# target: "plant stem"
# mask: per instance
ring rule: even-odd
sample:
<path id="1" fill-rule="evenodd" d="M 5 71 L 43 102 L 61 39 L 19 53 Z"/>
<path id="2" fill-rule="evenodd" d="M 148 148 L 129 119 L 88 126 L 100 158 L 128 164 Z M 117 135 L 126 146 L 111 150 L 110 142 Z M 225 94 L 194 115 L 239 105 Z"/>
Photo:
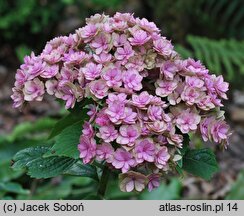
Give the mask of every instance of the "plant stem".
<path id="1" fill-rule="evenodd" d="M 103 172 L 101 177 L 99 185 L 98 192 L 97 192 L 99 196 L 102 196 L 100 197 L 104 198 L 107 186 L 108 180 L 109 180 L 109 176 L 110 172 L 107 166 L 106 167 L 106 163 L 103 169 Z"/>

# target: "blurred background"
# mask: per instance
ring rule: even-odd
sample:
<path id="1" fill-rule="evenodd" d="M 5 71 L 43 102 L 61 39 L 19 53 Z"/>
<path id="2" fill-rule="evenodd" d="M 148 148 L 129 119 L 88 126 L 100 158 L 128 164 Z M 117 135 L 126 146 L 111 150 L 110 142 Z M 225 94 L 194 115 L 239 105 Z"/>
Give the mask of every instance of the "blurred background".
<path id="1" fill-rule="evenodd" d="M 84 25 L 85 18 L 95 13 L 104 13 L 112 15 L 117 11 L 134 13 L 136 16 L 143 17 L 155 22 L 165 36 L 171 39 L 177 51 L 184 57 L 191 57 L 200 59 L 209 68 L 212 73 L 221 74 L 230 82 L 229 101 L 225 103 L 226 117 L 234 132 L 231 138 L 229 147 L 227 151 L 220 151 L 216 145 L 210 145 L 216 152 L 220 166 L 220 170 L 210 182 L 191 176 L 187 176 L 182 179 L 176 177 L 165 179 L 165 183 L 157 190 L 151 193 L 146 192 L 139 195 L 132 193 L 123 193 L 119 191 L 116 181 L 112 180 L 108 188 L 106 198 L 111 199 L 244 199 L 244 70 L 244 0 L 238 0 L 113 0 L 0 0 L 0 199 L 88 199 L 87 194 L 96 189 L 97 185 L 91 179 L 64 176 L 46 180 L 31 179 L 21 171 L 14 171 L 10 168 L 13 155 L 19 150 L 30 146 L 47 145 L 46 139 L 50 130 L 57 120 L 66 113 L 53 98 L 46 98 L 44 102 L 33 104 L 25 108 L 22 113 L 12 108 L 11 91 L 14 81 L 15 72 L 21 63 L 24 56 L 33 50 L 38 55 L 43 48 L 46 42 L 56 36 L 67 34 Z M 193 143 L 199 147 L 205 145 L 199 138 L 193 137 Z"/>

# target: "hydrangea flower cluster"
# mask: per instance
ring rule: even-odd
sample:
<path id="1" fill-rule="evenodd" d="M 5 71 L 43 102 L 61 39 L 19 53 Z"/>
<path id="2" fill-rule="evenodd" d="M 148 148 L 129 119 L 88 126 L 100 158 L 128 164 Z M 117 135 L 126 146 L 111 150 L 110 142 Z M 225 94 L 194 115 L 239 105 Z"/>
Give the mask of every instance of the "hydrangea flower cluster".
<path id="1" fill-rule="evenodd" d="M 211 75 L 202 63 L 191 58 L 182 59 L 174 49 L 170 41 L 161 35 L 159 30 L 154 23 L 144 18 L 139 19 L 128 13 L 116 13 L 113 17 L 97 14 L 86 19 L 86 26 L 78 29 L 74 34 L 55 38 L 47 43 L 41 54 L 37 56 L 33 53 L 29 56 L 25 57 L 24 62 L 17 71 L 15 85 L 13 92 L 14 107 L 21 108 L 25 101 L 41 101 L 45 93 L 65 101 L 66 109 L 73 108 L 76 103 L 88 98 L 92 99 L 93 103 L 89 105 L 89 113 L 90 119 L 84 123 L 78 147 L 83 164 L 91 163 L 95 160 L 104 161 L 110 168 L 122 171 L 120 190 L 128 192 L 134 190 L 141 191 L 147 186 L 149 191 L 160 185 L 161 175 L 169 170 L 180 158 L 178 151 L 182 146 L 184 135 L 192 132 L 201 134 L 204 141 L 209 140 L 227 146 L 230 133 L 230 128 L 224 120 L 224 116 L 220 110 L 223 105 L 222 100 L 227 98 L 228 83 L 224 81 L 222 76 Z"/>

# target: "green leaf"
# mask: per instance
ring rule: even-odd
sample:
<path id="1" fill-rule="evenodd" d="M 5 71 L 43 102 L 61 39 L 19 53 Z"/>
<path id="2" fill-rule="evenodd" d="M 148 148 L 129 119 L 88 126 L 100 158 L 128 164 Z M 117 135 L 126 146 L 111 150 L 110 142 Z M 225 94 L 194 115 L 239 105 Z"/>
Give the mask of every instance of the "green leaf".
<path id="1" fill-rule="evenodd" d="M 86 113 L 84 111 L 80 111 L 79 115 L 77 112 L 70 113 L 63 118 L 55 124 L 49 137 L 49 139 L 50 139 L 60 134 L 63 130 L 72 125 L 78 122 L 84 121 L 86 116 Z"/>
<path id="2" fill-rule="evenodd" d="M 32 147 L 34 148 L 29 148 L 22 150 L 15 155 L 13 159 L 14 161 L 13 168 L 16 170 L 22 169 L 26 169 L 28 174 L 29 175 L 34 178 L 48 178 L 57 176 L 63 174 L 70 175 L 74 175 L 92 178 L 96 180 L 98 179 L 96 169 L 96 167 L 91 165 L 86 165 L 82 164 L 80 160 L 78 160 L 68 157 L 61 156 L 57 156 L 43 157 L 49 151 L 49 147 Z"/>
<path id="3" fill-rule="evenodd" d="M 229 193 L 225 199 L 230 200 L 244 200 L 244 186 L 243 188 L 244 182 L 244 170 L 242 170 L 239 174 L 237 178 L 236 182 L 234 182 Z"/>
<path id="4" fill-rule="evenodd" d="M 65 156 L 77 159 L 79 158 L 79 153 L 78 149 L 79 139 L 80 138 L 82 129 L 83 121 L 80 121 L 66 128 L 56 137 L 55 142 L 55 143 L 51 149 L 45 156 L 52 156 L 50 155 L 57 156 Z"/>
<path id="5" fill-rule="evenodd" d="M 212 175 L 219 170 L 218 165 L 214 154 L 210 149 L 206 148 L 204 149 L 198 149 L 190 150 L 188 149 L 183 156 L 183 169 L 190 173 L 194 175 L 199 176 L 207 180 L 211 179 Z"/>
<path id="6" fill-rule="evenodd" d="M 96 169 L 96 167 L 92 165 L 86 164 L 88 165 L 84 165 L 80 160 L 78 161 L 74 164 L 65 172 L 64 173 L 64 174 L 76 176 L 84 176 L 89 177 L 93 179 L 98 181 L 98 177 Z"/>
<path id="7" fill-rule="evenodd" d="M 158 188 L 150 192 L 149 191 L 145 191 L 141 194 L 139 198 L 143 200 L 171 200 L 180 199 L 180 194 L 182 189 L 182 185 L 180 181 L 178 179 L 174 178 L 173 178 L 168 185 L 164 184 L 160 184 L 162 185 Z"/>
<path id="8" fill-rule="evenodd" d="M 83 108 L 88 104 L 92 103 L 91 102 L 90 100 L 85 100 L 81 103 L 79 103 L 73 108 L 75 109 L 71 109 L 69 114 L 64 117 L 55 124 L 49 137 L 49 139 L 50 139 L 60 134 L 63 130 L 72 125 L 78 122 L 83 122 L 88 118 L 87 111 L 87 110 Z"/>
<path id="9" fill-rule="evenodd" d="M 28 173 L 31 177 L 36 178 L 49 178 L 57 176 L 64 173 L 66 171 L 75 163 L 75 160 L 71 158 L 65 157 L 49 157 L 47 158 L 38 158 L 30 163 L 28 165 Z"/>
<path id="10" fill-rule="evenodd" d="M 182 157 L 186 152 L 188 149 L 189 151 L 189 146 L 190 138 L 188 134 L 183 134 L 183 145 L 181 149 L 180 150 Z"/>
<path id="11" fill-rule="evenodd" d="M 28 172 L 28 176 L 29 175 L 34 178 L 48 178 L 56 176 L 61 174 L 68 170 L 76 161 L 74 159 L 66 157 L 57 157 L 55 156 L 43 158 L 43 155 L 50 149 L 46 147 L 35 147 L 33 148 L 29 148 L 22 150 L 15 155 L 13 161 L 14 159 L 14 163 L 13 168 L 15 169 L 26 168 Z"/>
<path id="12" fill-rule="evenodd" d="M 26 168 L 30 162 L 31 162 L 37 159 L 37 158 L 41 158 L 43 154 L 44 154 L 50 149 L 47 147 L 34 147 L 30 148 L 27 148 L 23 150 L 22 150 L 17 153 L 16 154 L 13 159 L 14 160 L 13 169 L 17 170 Z"/>
<path id="13" fill-rule="evenodd" d="M 29 190 L 27 190 L 23 189 L 21 185 L 17 183 L 9 182 L 5 182 L 7 183 L 0 182 L 0 191 L 7 192 L 15 193 L 18 194 L 22 194 L 26 195 L 29 194 Z"/>

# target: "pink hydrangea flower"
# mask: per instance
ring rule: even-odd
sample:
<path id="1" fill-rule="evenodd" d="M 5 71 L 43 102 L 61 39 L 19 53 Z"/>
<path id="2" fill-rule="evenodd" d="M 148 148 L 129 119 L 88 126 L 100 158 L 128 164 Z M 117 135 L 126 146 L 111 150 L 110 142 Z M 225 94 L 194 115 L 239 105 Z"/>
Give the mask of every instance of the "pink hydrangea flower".
<path id="1" fill-rule="evenodd" d="M 60 82 L 64 83 L 63 82 L 65 81 L 68 82 L 72 82 L 70 83 L 74 82 L 75 78 L 76 80 L 78 76 L 78 71 L 72 70 L 68 67 L 65 66 L 61 68 L 60 73 Z"/>
<path id="2" fill-rule="evenodd" d="M 158 188 L 160 185 L 160 175 L 158 174 L 152 174 L 148 176 L 148 191 L 150 192 L 154 189 Z"/>
<path id="3" fill-rule="evenodd" d="M 109 143 L 102 143 L 101 145 L 97 145 L 96 154 L 98 160 L 106 160 L 107 162 L 111 163 L 114 151 L 114 150 L 111 144 Z"/>
<path id="4" fill-rule="evenodd" d="M 94 60 L 98 63 L 100 64 L 104 64 L 111 61 L 112 57 L 112 55 L 108 53 L 102 52 L 102 53 L 98 55 L 94 54 L 93 55 Z"/>
<path id="5" fill-rule="evenodd" d="M 27 80 L 31 80 L 43 73 L 44 68 L 46 64 L 40 57 L 41 56 L 35 56 L 35 55 L 32 51 L 31 56 L 25 56 L 24 60 L 24 64 L 21 65 L 20 68 L 27 76 Z"/>
<path id="6" fill-rule="evenodd" d="M 168 127 L 166 122 L 162 121 L 155 121 L 151 123 L 149 123 L 147 124 L 147 128 L 151 131 L 158 134 L 161 134 L 166 131 Z"/>
<path id="7" fill-rule="evenodd" d="M 117 47 L 123 46 L 127 41 L 127 36 L 124 34 L 118 35 L 120 34 L 114 33 L 112 34 L 113 42 L 114 46 Z"/>
<path id="8" fill-rule="evenodd" d="M 221 74 L 220 76 L 216 77 L 214 81 L 214 87 L 218 95 L 225 99 L 227 99 L 227 97 L 226 92 L 227 92 L 229 88 L 229 84 L 226 82 L 224 82 L 223 77 Z"/>
<path id="9" fill-rule="evenodd" d="M 131 45 L 135 46 L 139 46 L 144 44 L 148 41 L 149 41 L 151 37 L 147 34 L 148 33 L 142 30 L 134 30 L 136 31 L 132 31 L 132 36 L 133 36 L 132 38 L 128 38 L 129 42 L 130 40 Z"/>
<path id="10" fill-rule="evenodd" d="M 103 79 L 106 80 L 106 84 L 110 87 L 118 86 L 118 87 L 122 85 L 122 74 L 120 69 L 116 68 L 111 68 L 104 72 L 104 74 L 102 76 Z"/>
<path id="11" fill-rule="evenodd" d="M 131 167 L 135 166 L 136 164 L 135 160 L 130 152 L 127 151 L 121 148 L 119 150 L 118 148 L 114 154 L 114 159 L 113 157 L 112 165 L 117 169 L 121 169 L 123 173 L 125 173 L 129 171 Z"/>
<path id="12" fill-rule="evenodd" d="M 211 134 L 213 139 L 216 143 L 220 143 L 224 140 L 227 140 L 229 135 L 230 135 L 229 129 L 230 130 L 229 126 L 224 121 L 220 120 L 218 121 L 216 121 L 212 124 L 211 129 Z"/>
<path id="13" fill-rule="evenodd" d="M 50 95 L 54 95 L 57 91 L 58 86 L 58 82 L 55 80 L 50 80 L 46 81 L 45 85 L 47 93 Z"/>
<path id="14" fill-rule="evenodd" d="M 132 69 L 125 71 L 123 75 L 123 81 L 125 88 L 131 89 L 137 91 L 141 90 L 142 89 L 142 85 L 141 82 L 143 78 L 143 77 L 139 75 L 139 73 L 135 70 L 130 70 Z"/>
<path id="15" fill-rule="evenodd" d="M 41 101 L 43 98 L 45 92 L 44 89 L 44 85 L 42 81 L 41 81 L 37 78 L 33 79 L 35 80 L 28 81 L 25 83 L 23 91 L 24 93 L 24 100 L 28 101 L 32 101 L 36 100 L 37 101 Z"/>
<path id="16" fill-rule="evenodd" d="M 163 100 L 159 97 L 155 96 L 154 95 L 151 99 L 150 103 L 148 104 L 162 106 L 164 108 L 166 108 L 168 106 L 165 101 L 161 101 Z"/>
<path id="17" fill-rule="evenodd" d="M 28 79 L 28 77 L 27 73 L 24 73 L 26 72 L 20 69 L 18 69 L 15 75 L 15 85 L 17 88 L 21 88 Z"/>
<path id="18" fill-rule="evenodd" d="M 201 117 L 197 114 L 193 112 L 190 111 L 190 109 L 186 109 L 188 110 L 182 111 L 182 113 L 177 117 L 176 122 L 177 127 L 181 130 L 182 133 L 187 133 L 191 131 L 193 131 L 197 129 L 197 125 L 200 123 Z"/>
<path id="19" fill-rule="evenodd" d="M 130 192 L 134 190 L 140 192 L 145 188 L 147 182 L 147 178 L 143 175 L 142 174 L 131 171 L 121 175 L 120 178 L 120 187 L 121 191 L 126 192 Z"/>
<path id="20" fill-rule="evenodd" d="M 169 95 L 177 88 L 177 83 L 179 83 L 175 80 L 169 81 L 157 80 L 156 85 L 157 86 L 156 90 L 156 94 L 161 97 L 165 97 Z"/>
<path id="21" fill-rule="evenodd" d="M 109 89 L 104 80 L 95 80 L 90 83 L 90 90 L 91 92 L 96 98 L 101 99 L 107 96 L 108 94 L 108 89 Z"/>
<path id="22" fill-rule="evenodd" d="M 91 47 L 95 48 L 95 51 L 97 55 L 103 52 L 103 51 L 107 51 L 109 47 L 110 39 L 111 41 L 111 36 L 108 34 L 100 33 L 99 35 L 95 37 L 96 38 L 92 41 L 91 46 Z"/>
<path id="23" fill-rule="evenodd" d="M 201 121 L 200 124 L 200 129 L 202 137 L 205 142 L 210 138 L 210 132 L 209 128 L 211 124 L 212 125 L 214 120 L 213 117 L 209 117 L 211 118 L 206 118 Z"/>
<path id="24" fill-rule="evenodd" d="M 175 162 L 179 149 L 183 147 L 185 135 L 192 132 L 201 134 L 204 141 L 210 140 L 219 143 L 226 147 L 231 133 L 230 128 L 224 120 L 224 116 L 220 108 L 224 105 L 223 100 L 227 98 L 228 83 L 223 80 L 223 76 L 211 75 L 209 71 L 200 61 L 189 58 L 184 59 L 174 50 L 170 40 L 161 35 L 159 30 L 153 22 L 135 17 L 129 13 L 117 13 L 112 17 L 102 14 L 96 14 L 86 19 L 86 25 L 75 32 L 66 36 L 57 37 L 47 43 L 40 55 L 33 54 L 24 58 L 24 62 L 17 71 L 12 96 L 14 108 L 22 108 L 27 101 L 41 101 L 46 93 L 65 102 L 65 109 L 80 108 L 81 112 L 86 112 L 90 119 L 85 121 L 80 132 L 82 133 L 78 147 L 83 163 L 92 163 L 95 158 L 111 169 L 116 169 L 126 174 L 120 174 L 121 180 L 120 188 L 124 191 L 142 191 L 147 185 L 149 191 L 159 186 L 161 176 L 167 171 L 174 170 L 175 163 L 168 164 L 170 157 Z"/>
<path id="25" fill-rule="evenodd" d="M 203 88 L 204 84 L 204 81 L 199 78 L 195 76 L 189 77 L 191 76 L 186 76 L 186 82 L 189 87 L 195 88 L 199 88 L 199 89 Z"/>
<path id="26" fill-rule="evenodd" d="M 140 133 L 139 127 L 136 125 L 122 125 L 119 130 L 119 135 L 116 140 L 117 143 L 124 145 L 130 145 L 128 146 L 134 145 L 135 140 L 139 137 Z"/>
<path id="27" fill-rule="evenodd" d="M 141 92 L 139 95 L 133 94 L 132 97 L 132 104 L 139 108 L 143 108 L 150 103 L 152 97 L 151 97 L 147 91 L 145 91 Z"/>
<path id="28" fill-rule="evenodd" d="M 113 24 L 113 28 L 114 30 L 118 30 L 122 31 L 128 28 L 128 25 L 126 21 L 124 21 L 120 20 L 122 21 L 117 21 L 117 22 Z"/>
<path id="29" fill-rule="evenodd" d="M 127 124 L 135 124 L 137 119 L 137 113 L 132 110 L 133 109 L 129 107 L 125 107 L 125 111 L 124 113 L 125 115 L 123 119 L 123 122 Z"/>
<path id="30" fill-rule="evenodd" d="M 43 71 L 40 75 L 41 77 L 46 78 L 51 78 L 57 75 L 59 71 L 59 66 L 57 65 L 46 65 L 43 70 Z"/>
<path id="31" fill-rule="evenodd" d="M 161 66 L 160 70 L 164 77 L 168 80 L 173 80 L 174 76 L 176 73 L 177 71 L 178 73 L 179 69 L 175 63 L 171 61 L 167 61 Z"/>
<path id="32" fill-rule="evenodd" d="M 200 109 L 205 110 L 207 111 L 212 109 L 215 108 L 215 105 L 212 101 L 211 97 L 208 95 L 203 95 L 198 102 L 197 105 Z"/>
<path id="33" fill-rule="evenodd" d="M 158 39 L 154 41 L 153 40 L 154 49 L 161 55 L 169 56 L 171 55 L 173 51 L 173 47 L 170 41 L 169 41 L 164 38 L 159 38 L 161 39 Z"/>
<path id="34" fill-rule="evenodd" d="M 170 134 L 169 138 L 168 136 L 167 138 L 167 142 L 172 145 L 174 145 L 180 148 L 182 148 L 183 142 L 183 136 L 179 134 Z"/>
<path id="35" fill-rule="evenodd" d="M 87 115 L 90 116 L 91 119 L 94 119 L 95 115 L 96 117 L 97 111 L 97 106 L 96 106 L 93 104 L 89 104 L 88 106 L 88 110 Z"/>
<path id="36" fill-rule="evenodd" d="M 89 23 L 84 27 L 77 30 L 79 31 L 77 32 L 79 36 L 80 35 L 83 39 L 86 39 L 86 41 L 90 41 L 87 39 L 91 39 L 94 35 L 95 36 L 97 32 L 97 28 L 95 24 Z"/>
<path id="37" fill-rule="evenodd" d="M 46 62 L 50 64 L 54 64 L 58 62 L 62 59 L 62 54 L 59 49 L 53 49 L 51 45 L 52 44 L 47 44 L 42 53 L 41 56 Z"/>
<path id="38" fill-rule="evenodd" d="M 132 57 L 128 59 L 128 61 L 125 65 L 126 68 L 129 69 L 134 69 L 138 71 L 143 71 L 144 67 L 145 67 L 144 60 L 141 56 L 137 55 L 139 56 L 132 56 Z M 142 75 L 144 74 L 140 73 L 141 76 L 144 76 Z M 146 72 L 145 70 L 144 73 Z"/>
<path id="39" fill-rule="evenodd" d="M 205 76 L 207 73 L 208 75 L 208 70 L 202 65 L 200 61 L 195 61 L 194 59 L 188 58 L 186 61 L 186 65 L 185 67 L 186 71 L 191 73 L 192 75 Z"/>
<path id="40" fill-rule="evenodd" d="M 154 160 L 155 150 L 155 146 L 152 140 L 148 139 L 142 139 L 144 140 L 137 141 L 135 148 L 136 159 L 137 163 L 142 163 L 144 161 L 153 162 Z"/>
<path id="41" fill-rule="evenodd" d="M 191 106 L 192 105 L 199 102 L 203 94 L 197 89 L 196 88 L 188 87 L 186 86 L 181 95 L 181 99 L 187 103 L 187 104 Z"/>
<path id="42" fill-rule="evenodd" d="M 123 120 L 125 117 L 125 107 L 126 95 L 122 93 L 121 93 L 117 95 L 113 94 L 109 94 L 107 99 L 108 107 L 105 112 L 108 116 L 110 120 L 110 121 L 117 124 L 122 122 L 122 118 Z"/>
<path id="43" fill-rule="evenodd" d="M 162 120 L 163 114 L 163 110 L 161 106 L 150 105 L 148 108 L 148 115 L 149 119 L 153 121 Z"/>
<path id="44" fill-rule="evenodd" d="M 87 80 L 93 80 L 99 77 L 101 73 L 102 67 L 102 65 L 100 64 L 97 65 L 91 62 L 91 63 L 86 64 L 86 66 L 81 69 L 81 71 L 84 75 Z"/>
<path id="45" fill-rule="evenodd" d="M 115 55 L 115 58 L 122 61 L 123 60 L 127 60 L 134 55 L 134 51 L 129 43 L 126 43 L 123 47 L 122 49 L 122 47 L 118 47 L 116 51 L 114 57 Z"/>
<path id="46" fill-rule="evenodd" d="M 95 122 L 97 125 L 102 126 L 106 126 L 110 124 L 111 123 L 108 116 L 105 112 L 105 110 L 103 110 L 99 112 L 96 117 Z"/>
<path id="47" fill-rule="evenodd" d="M 21 91 L 15 88 L 13 88 L 13 94 L 11 96 L 12 99 L 14 103 L 13 102 L 13 107 L 16 108 L 21 108 L 24 102 L 24 96 Z"/>
<path id="48" fill-rule="evenodd" d="M 75 104 L 76 98 L 76 87 L 73 83 L 66 81 L 63 82 L 59 84 L 61 85 L 58 86 L 58 90 L 59 90 L 61 94 L 61 98 L 65 101 L 66 101 L 65 107 L 67 108 L 65 109 L 73 108 Z"/>
<path id="49" fill-rule="evenodd" d="M 166 167 L 168 161 L 170 157 L 170 153 L 169 155 L 168 150 L 166 146 L 164 146 L 160 148 L 157 152 L 155 158 L 155 165 L 160 169 L 164 169 L 162 168 Z"/>
<path id="50" fill-rule="evenodd" d="M 83 129 L 82 132 L 83 136 L 86 136 L 90 138 L 94 136 L 94 131 L 92 126 L 89 122 L 85 121 L 83 125 Z"/>
<path id="51" fill-rule="evenodd" d="M 79 64 L 87 58 L 85 57 L 87 57 L 85 52 L 81 51 L 82 52 L 76 52 L 72 50 L 70 50 L 69 53 L 65 54 L 64 55 L 65 65 L 75 64 Z"/>
<path id="52" fill-rule="evenodd" d="M 104 140 L 104 142 L 111 142 L 115 140 L 118 136 L 118 132 L 112 124 L 111 125 L 103 126 L 99 128 L 99 133 L 97 133 L 97 136 Z"/>
<path id="53" fill-rule="evenodd" d="M 96 142 L 94 138 L 89 138 L 85 136 L 81 136 L 80 138 L 80 142 L 78 146 L 78 149 L 80 153 L 80 158 L 83 159 L 83 163 L 86 164 L 91 162 L 95 156 L 96 154 Z"/>
<path id="54" fill-rule="evenodd" d="M 155 33 L 159 33 L 160 30 L 159 30 L 155 24 L 156 23 L 150 22 L 145 18 L 141 18 L 143 19 L 136 18 L 136 23 L 143 29 L 150 33 L 157 32 Z"/>

